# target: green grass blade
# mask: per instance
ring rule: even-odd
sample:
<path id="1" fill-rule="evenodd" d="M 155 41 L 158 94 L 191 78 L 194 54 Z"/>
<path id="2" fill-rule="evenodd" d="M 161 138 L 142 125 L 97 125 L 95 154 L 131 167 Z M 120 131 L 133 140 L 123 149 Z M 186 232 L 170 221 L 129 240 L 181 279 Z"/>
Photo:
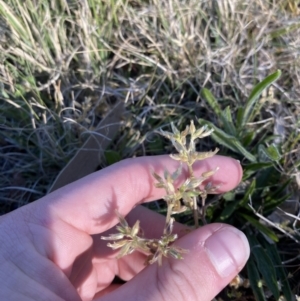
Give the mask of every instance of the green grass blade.
<path id="1" fill-rule="evenodd" d="M 229 106 L 227 106 L 224 111 L 221 112 L 221 118 L 225 131 L 227 132 L 231 135 L 236 137 L 237 132 L 235 127 L 233 123 L 232 117 L 231 110 Z"/>
<path id="2" fill-rule="evenodd" d="M 106 162 L 108 166 L 113 164 L 121 160 L 122 159 L 120 153 L 116 151 L 112 150 L 106 150 L 104 154 Z"/>
<path id="3" fill-rule="evenodd" d="M 288 279 L 288 273 L 287 273 L 282 265 L 281 259 L 277 249 L 276 245 L 268 242 L 264 239 L 262 243 L 263 245 L 266 249 L 272 261 L 275 266 L 275 270 L 276 272 L 277 278 L 280 282 L 281 286 L 281 290 L 286 300 L 291 300 L 291 301 L 295 300 L 295 297 L 292 292 L 291 289 Z"/>
<path id="4" fill-rule="evenodd" d="M 240 122 L 242 123 L 238 125 L 238 128 L 243 128 L 248 121 L 251 114 L 252 109 L 262 92 L 278 79 L 281 75 L 281 71 L 277 69 L 277 71 L 267 77 L 254 87 L 248 99 Z"/>
<path id="5" fill-rule="evenodd" d="M 244 107 L 240 107 L 237 109 L 236 118 L 236 124 L 239 131 L 239 133 L 243 131 L 243 128 L 241 128 L 243 117 L 244 111 Z"/>
<path id="6" fill-rule="evenodd" d="M 267 168 L 273 166 L 273 163 L 271 162 L 260 162 L 258 163 L 252 163 L 245 165 L 245 170 L 258 171 L 263 170 L 261 169 Z"/>
<path id="7" fill-rule="evenodd" d="M 273 162 L 260 162 L 256 163 L 251 163 L 244 166 L 243 178 L 243 182 L 255 173 L 260 171 L 266 168 L 273 166 Z"/>
<path id="8" fill-rule="evenodd" d="M 280 296 L 280 294 L 277 282 L 276 272 L 274 267 L 274 263 L 268 255 L 266 251 L 260 244 L 253 235 L 248 235 L 248 239 L 251 247 L 251 250 L 257 264 L 257 267 L 262 276 L 265 283 L 268 288 L 272 293 L 276 300 L 278 300 Z"/>
<path id="9" fill-rule="evenodd" d="M 27 36 L 27 33 L 25 29 L 24 30 L 24 25 L 19 22 L 19 21 L 13 13 L 11 7 L 3 2 L 5 1 L 0 1 L 0 13 L 8 22 L 8 23 L 11 27 L 19 36 L 23 38 Z"/>
<path id="10" fill-rule="evenodd" d="M 246 147 L 250 145 L 251 145 L 251 144 L 255 138 L 257 134 L 257 131 L 252 131 L 248 132 L 242 133 L 241 138 L 240 138 L 243 145 Z"/>
<path id="11" fill-rule="evenodd" d="M 236 209 L 238 206 L 239 205 L 237 201 L 233 201 L 233 202 L 228 203 L 227 202 L 225 207 L 220 215 L 220 221 L 223 221 L 229 218 L 236 210 Z"/>
<path id="12" fill-rule="evenodd" d="M 274 30 L 269 33 L 270 37 L 273 39 L 283 36 L 288 33 L 290 33 L 297 30 L 300 26 L 300 24 L 299 23 L 295 23 L 297 24 L 285 25 L 284 27 L 277 29 Z"/>
<path id="13" fill-rule="evenodd" d="M 229 106 L 227 106 L 225 110 L 224 109 L 223 111 L 218 102 L 211 92 L 207 89 L 203 88 L 201 92 L 202 95 L 213 110 L 216 115 L 221 118 L 225 131 L 229 133 L 231 135 L 236 136 L 236 129 L 233 123 L 231 112 L 231 110 Z"/>
<path id="14" fill-rule="evenodd" d="M 217 101 L 213 95 L 208 89 L 204 88 L 203 88 L 201 92 L 202 95 L 213 110 L 217 116 L 221 116 L 222 110 Z"/>
<path id="15" fill-rule="evenodd" d="M 274 161 L 278 161 L 282 158 L 281 157 L 280 153 L 277 147 L 273 144 L 268 147 L 267 148 L 262 145 L 260 147 L 261 151 L 271 160 Z"/>
<path id="16" fill-rule="evenodd" d="M 256 186 L 256 179 L 254 178 L 251 183 L 248 187 L 244 195 L 242 200 L 241 200 L 239 204 L 240 206 L 244 206 L 248 204 L 249 200 L 249 197 L 254 193 Z"/>
<path id="17" fill-rule="evenodd" d="M 266 301 L 264 294 L 262 285 L 262 281 L 260 280 L 260 276 L 256 266 L 253 258 L 251 254 L 249 261 L 248 259 L 248 261 L 246 266 L 247 268 L 248 277 L 250 282 L 251 287 L 255 297 L 256 301 Z"/>
<path id="18" fill-rule="evenodd" d="M 265 202 L 265 205 L 263 209 L 264 215 L 267 215 L 272 213 L 275 209 L 286 201 L 290 198 L 292 194 L 291 193 L 280 197 L 276 196 L 272 197 L 273 196 L 268 196 L 268 197 Z"/>
<path id="19" fill-rule="evenodd" d="M 214 129 L 214 131 L 211 136 L 218 143 L 233 151 L 242 155 L 246 157 L 249 161 L 254 162 L 256 162 L 256 157 L 254 156 L 244 148 L 237 138 L 226 133 L 211 123 L 203 119 L 198 120 L 201 125 L 203 125 L 207 124 L 210 128 Z"/>
<path id="20" fill-rule="evenodd" d="M 274 232 L 265 226 L 263 224 L 259 223 L 259 221 L 253 217 L 243 213 L 241 213 L 239 211 L 238 215 L 242 217 L 242 218 L 248 222 L 258 230 L 269 237 L 271 239 L 276 242 L 278 242 L 278 238 Z"/>

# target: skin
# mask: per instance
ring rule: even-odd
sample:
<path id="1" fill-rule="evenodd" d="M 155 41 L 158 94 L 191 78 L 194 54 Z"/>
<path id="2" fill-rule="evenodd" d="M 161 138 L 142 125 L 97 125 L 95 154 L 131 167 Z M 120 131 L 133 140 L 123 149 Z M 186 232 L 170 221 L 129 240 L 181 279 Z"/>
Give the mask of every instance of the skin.
<path id="1" fill-rule="evenodd" d="M 99 237 L 118 232 L 113 228 L 119 222 L 113 210 L 117 209 L 131 225 L 139 218 L 146 237 L 160 237 L 164 226 L 164 217 L 145 208 L 137 205 L 161 198 L 164 194 L 164 190 L 155 188 L 151 170 L 162 175 L 164 170 L 174 171 L 179 163 L 166 156 L 157 156 L 128 159 L 120 162 L 55 191 L 39 200 L 0 217 L 0 300 L 19 301 L 86 301 L 90 300 L 107 301 L 131 300 L 193 300 L 209 301 L 234 278 L 247 261 L 249 254 L 249 247 L 244 234 L 228 225 L 220 224 L 211 224 L 188 233 L 183 225 L 176 224 L 174 229 L 180 237 L 175 244 L 189 251 L 182 260 L 165 258 L 161 267 L 156 264 L 144 267 L 145 255 L 137 252 L 116 260 L 117 252 L 110 249 Z M 219 167 L 220 169 L 210 180 L 215 184 L 221 184 L 220 193 L 233 189 L 241 181 L 242 171 L 240 164 L 235 160 L 220 156 L 195 163 L 195 175 L 199 176 L 205 171 Z M 123 285 L 111 283 L 116 275 L 127 282 Z M 178 180 L 183 182 L 187 172 Z"/>

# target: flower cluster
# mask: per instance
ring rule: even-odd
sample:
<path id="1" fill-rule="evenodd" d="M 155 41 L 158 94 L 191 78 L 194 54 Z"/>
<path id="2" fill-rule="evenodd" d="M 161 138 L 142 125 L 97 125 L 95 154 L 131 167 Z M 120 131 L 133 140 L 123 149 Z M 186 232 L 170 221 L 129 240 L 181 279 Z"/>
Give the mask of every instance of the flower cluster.
<path id="1" fill-rule="evenodd" d="M 181 248 L 175 246 L 170 243 L 174 242 L 177 238 L 177 234 L 172 234 L 174 220 L 172 217 L 165 229 L 164 234 L 160 239 L 148 239 L 144 238 L 140 230 L 140 222 L 137 220 L 133 227 L 130 227 L 124 218 L 117 212 L 115 213 L 119 216 L 120 225 L 116 227 L 119 232 L 115 234 L 112 234 L 107 237 L 102 236 L 101 238 L 104 240 L 109 240 L 113 241 L 115 242 L 106 244 L 114 250 L 121 248 L 117 257 L 120 258 L 131 253 L 136 250 L 140 251 L 148 255 L 147 259 L 145 264 L 151 264 L 157 261 L 160 266 L 162 263 L 162 257 L 172 257 L 178 259 L 182 259 L 182 254 L 188 251 Z"/>
<path id="2" fill-rule="evenodd" d="M 120 224 L 117 228 L 118 232 L 102 239 L 114 241 L 107 245 L 115 250 L 120 249 L 118 257 L 130 254 L 134 251 L 138 250 L 148 255 L 146 264 L 151 264 L 157 261 L 160 266 L 163 257 L 173 257 L 177 259 L 181 259 L 183 253 L 188 252 L 172 244 L 177 239 L 177 235 L 172 233 L 174 219 L 172 215 L 182 213 L 188 209 L 192 211 L 196 229 L 199 225 L 199 211 L 201 214 L 202 223 L 206 224 L 205 215 L 205 201 L 208 194 L 216 191 L 218 187 L 207 180 L 218 170 L 218 168 L 204 172 L 200 177 L 196 177 L 194 171 L 193 166 L 196 161 L 203 160 L 213 156 L 218 152 L 218 150 L 206 152 L 196 152 L 196 140 L 209 136 L 214 130 L 208 130 L 206 125 L 197 130 L 192 120 L 190 125 L 186 127 L 184 131 L 179 131 L 172 122 L 171 126 L 173 132 L 161 131 L 159 133 L 166 138 L 170 140 L 177 152 L 176 154 L 171 154 L 170 157 L 175 160 L 180 161 L 179 167 L 172 174 L 165 169 L 163 177 L 153 171 L 153 177 L 157 180 L 156 187 L 164 189 L 166 193 L 163 198 L 167 205 L 166 223 L 162 235 L 160 239 L 148 239 L 144 237 L 140 227 L 140 221 L 136 222 L 133 227 L 130 227 L 124 218 L 118 213 Z M 188 172 L 188 176 L 184 182 L 178 185 L 175 183 L 182 174 L 183 166 L 187 166 Z M 201 199 L 201 211 L 198 207 L 199 199 Z M 206 183 L 203 188 L 204 181 Z"/>

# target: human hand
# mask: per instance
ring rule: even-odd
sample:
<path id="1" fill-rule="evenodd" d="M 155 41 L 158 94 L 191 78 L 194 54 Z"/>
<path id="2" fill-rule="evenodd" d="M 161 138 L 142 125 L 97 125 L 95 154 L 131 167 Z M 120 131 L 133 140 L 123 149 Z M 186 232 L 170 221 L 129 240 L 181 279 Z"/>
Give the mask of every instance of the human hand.
<path id="1" fill-rule="evenodd" d="M 210 224 L 184 235 L 185 226 L 178 224 L 173 225 L 180 238 L 175 242 L 179 247 L 190 250 L 182 260 L 164 258 L 161 268 L 156 264 L 144 267 L 146 255 L 136 252 L 120 259 L 116 258 L 117 253 L 106 246 L 107 242 L 100 239 L 100 236 L 115 232 L 114 227 L 119 221 L 113 210 L 118 210 L 131 225 L 139 218 L 146 237 L 160 237 L 165 221 L 164 217 L 143 207 L 135 205 L 161 198 L 164 194 L 164 190 L 155 188 L 151 170 L 161 175 L 166 168 L 171 172 L 175 170 L 179 163 L 166 156 L 156 156 L 125 160 L 93 174 L 60 189 L 35 202 L 21 208 L 0 218 L 0 300 L 15 301 L 65 301 L 96 300 L 100 301 L 143 300 L 173 300 L 210 301 L 241 270 L 249 256 L 249 247 L 245 236 L 238 230 L 228 225 L 220 224 Z M 211 178 L 214 184 L 221 184 L 220 193 L 234 188 L 241 180 L 242 170 L 238 161 L 225 157 L 215 156 L 195 164 L 196 175 L 200 176 L 205 171 L 220 167 L 219 171 Z M 116 275 L 128 282 L 122 285 L 111 284 Z"/>

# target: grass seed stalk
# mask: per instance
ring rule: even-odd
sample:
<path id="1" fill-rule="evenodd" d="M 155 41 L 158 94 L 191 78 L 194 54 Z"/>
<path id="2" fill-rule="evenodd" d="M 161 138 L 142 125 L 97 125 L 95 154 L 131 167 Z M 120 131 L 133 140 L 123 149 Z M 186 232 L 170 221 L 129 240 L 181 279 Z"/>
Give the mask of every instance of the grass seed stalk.
<path id="1" fill-rule="evenodd" d="M 180 163 L 178 167 L 172 174 L 167 170 L 163 171 L 165 175 L 161 176 L 152 171 L 153 176 L 156 180 L 155 187 L 164 189 L 166 193 L 163 198 L 167 206 L 167 211 L 165 224 L 162 235 L 160 239 L 148 239 L 143 236 L 143 232 L 140 228 L 140 221 L 136 221 L 134 225 L 130 227 L 124 217 L 116 211 L 120 223 L 117 227 L 118 232 L 102 239 L 112 241 L 107 245 L 114 250 L 120 249 L 118 256 L 119 258 L 129 254 L 136 250 L 142 251 L 148 255 L 146 264 L 151 264 L 155 262 L 161 265 L 163 257 L 172 257 L 178 259 L 182 259 L 187 250 L 176 247 L 173 243 L 177 238 L 177 234 L 172 233 L 174 220 L 174 215 L 190 210 L 193 214 L 195 228 L 199 228 L 199 211 L 198 204 L 201 199 L 201 219 L 203 224 L 207 223 L 205 217 L 205 202 L 208 194 L 216 191 L 219 186 L 214 186 L 209 179 L 218 169 L 218 168 L 204 172 L 200 177 L 196 177 L 193 166 L 196 161 L 207 159 L 215 155 L 219 150 L 204 152 L 196 152 L 196 140 L 209 136 L 214 131 L 203 126 L 196 130 L 193 120 L 183 131 L 179 131 L 171 122 L 172 132 L 160 130 L 159 134 L 168 139 L 176 149 L 177 153 L 169 156 Z M 183 165 L 187 166 L 188 170 L 188 175 L 185 181 L 178 186 L 175 184 L 183 170 Z M 199 187 L 205 182 L 204 188 Z"/>

